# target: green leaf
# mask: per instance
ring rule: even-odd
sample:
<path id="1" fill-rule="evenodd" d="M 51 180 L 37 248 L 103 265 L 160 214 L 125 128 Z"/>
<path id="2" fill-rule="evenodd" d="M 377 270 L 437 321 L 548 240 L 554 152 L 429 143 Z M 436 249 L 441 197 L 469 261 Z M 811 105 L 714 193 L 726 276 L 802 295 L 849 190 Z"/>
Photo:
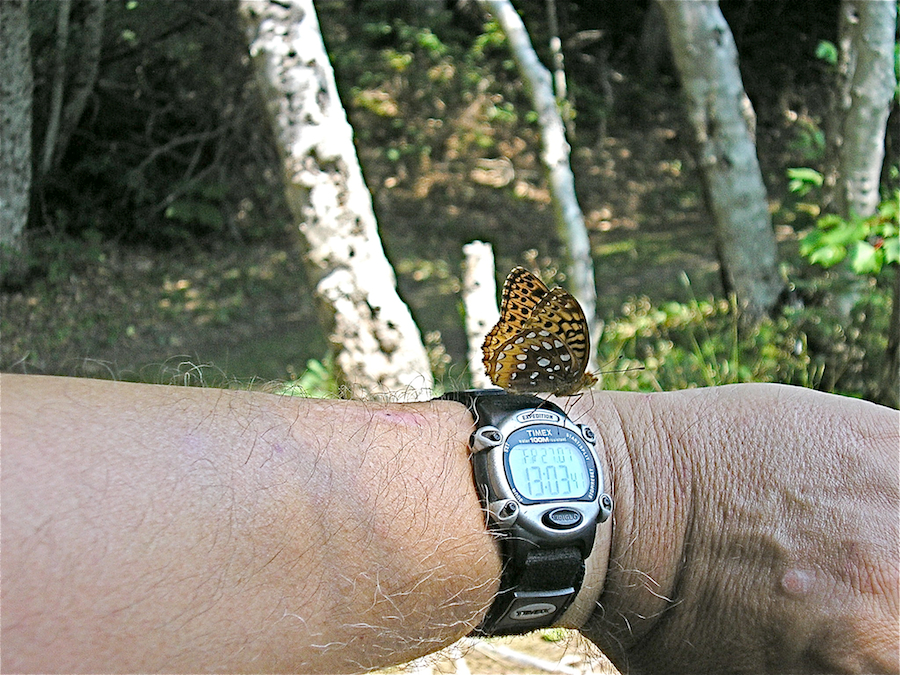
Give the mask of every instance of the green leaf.
<path id="1" fill-rule="evenodd" d="M 851 266 L 855 273 L 860 275 L 867 274 L 876 274 L 880 271 L 881 265 L 881 257 L 875 247 L 865 241 L 856 242 L 850 249 L 849 254 L 849 261 Z"/>
<path id="2" fill-rule="evenodd" d="M 807 257 L 811 263 L 820 265 L 824 267 L 830 267 L 840 262 L 846 255 L 846 249 L 842 246 L 832 244 L 828 244 L 820 247 L 811 252 Z"/>
<path id="3" fill-rule="evenodd" d="M 829 41 L 823 40 L 818 43 L 815 52 L 815 56 L 820 59 L 833 66 L 837 65 L 838 57 L 838 51 L 836 45 Z"/>
<path id="4" fill-rule="evenodd" d="M 823 175 L 819 172 L 813 169 L 806 167 L 799 167 L 795 168 L 788 168 L 787 173 L 789 180 L 789 190 L 794 193 L 798 193 L 802 196 L 808 193 L 814 187 L 821 187 L 823 183 Z"/>
<path id="5" fill-rule="evenodd" d="M 800 180 L 810 183 L 818 187 L 823 184 L 823 175 L 819 172 L 811 168 L 805 167 L 797 167 L 793 168 L 787 168 L 788 178 Z"/>
<path id="6" fill-rule="evenodd" d="M 807 257 L 816 250 L 821 247 L 824 234 L 822 230 L 813 230 L 806 235 L 800 242 L 800 252 L 802 256 Z"/>
<path id="7" fill-rule="evenodd" d="M 817 228 L 821 231 L 827 231 L 839 228 L 847 222 L 842 218 L 835 214 L 827 214 L 817 219 L 816 224 Z"/>
<path id="8" fill-rule="evenodd" d="M 898 191 L 890 198 L 886 199 L 879 204 L 878 215 L 884 220 L 891 224 L 895 225 L 900 217 L 900 191 Z"/>
<path id="9" fill-rule="evenodd" d="M 858 241 L 864 240 L 869 235 L 869 227 L 866 221 L 855 218 L 849 221 L 845 220 L 838 215 L 830 214 L 817 219 L 817 227 L 823 232 L 822 243 L 846 246 Z"/>
<path id="10" fill-rule="evenodd" d="M 884 258 L 885 263 L 890 264 L 900 264 L 900 238 L 895 236 L 889 239 L 885 239 L 883 246 Z"/>

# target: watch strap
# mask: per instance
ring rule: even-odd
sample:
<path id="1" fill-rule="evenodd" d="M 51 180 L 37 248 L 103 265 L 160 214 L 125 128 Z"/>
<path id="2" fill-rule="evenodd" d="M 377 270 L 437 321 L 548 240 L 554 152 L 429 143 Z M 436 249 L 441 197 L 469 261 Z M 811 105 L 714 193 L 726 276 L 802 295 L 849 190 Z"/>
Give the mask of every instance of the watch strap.
<path id="1" fill-rule="evenodd" d="M 538 548 L 526 541 L 504 536 L 500 541 L 503 564 L 500 589 L 481 624 L 473 631 L 473 635 L 488 636 L 519 634 L 553 625 L 563 614 L 578 593 L 585 575 L 585 553 L 577 545 L 554 548 Z M 536 396 L 509 394 L 499 388 L 448 392 L 438 399 L 459 401 L 467 406 L 475 419 L 476 429 L 487 425 L 498 426 L 510 415 L 530 408 L 549 410 L 564 416 L 564 412 L 556 404 Z M 477 484 L 479 496 L 485 506 L 485 489 Z"/>

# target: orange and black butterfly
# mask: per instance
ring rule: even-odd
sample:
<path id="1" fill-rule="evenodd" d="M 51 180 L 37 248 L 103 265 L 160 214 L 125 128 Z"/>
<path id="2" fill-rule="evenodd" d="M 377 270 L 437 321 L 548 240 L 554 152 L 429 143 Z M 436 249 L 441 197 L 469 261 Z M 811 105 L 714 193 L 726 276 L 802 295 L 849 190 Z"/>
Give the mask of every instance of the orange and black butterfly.
<path id="1" fill-rule="evenodd" d="M 513 393 L 547 392 L 560 396 L 572 395 L 596 383 L 596 377 L 586 371 L 589 358 L 590 341 L 588 328 L 584 313 L 576 299 L 564 289 L 557 287 L 551 290 L 538 278 L 523 267 L 516 267 L 510 272 L 503 286 L 500 320 L 487 335 L 483 344 L 483 360 L 487 375 L 494 384 Z"/>

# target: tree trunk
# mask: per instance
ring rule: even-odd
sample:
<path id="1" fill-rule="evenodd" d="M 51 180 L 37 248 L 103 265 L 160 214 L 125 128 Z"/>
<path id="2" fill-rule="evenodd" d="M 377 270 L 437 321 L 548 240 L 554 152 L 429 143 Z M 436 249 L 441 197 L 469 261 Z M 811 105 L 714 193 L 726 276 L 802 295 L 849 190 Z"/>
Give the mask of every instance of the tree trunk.
<path id="1" fill-rule="evenodd" d="M 776 243 L 768 208 L 766 191 L 747 120 L 749 103 L 743 88 L 734 40 L 715 0 L 698 0 L 691 2 L 658 2 L 665 20 L 674 57 L 687 101 L 688 115 L 694 130 L 699 163 L 714 220 L 724 279 L 735 293 L 746 318 L 755 320 L 769 313 L 775 306 L 783 285 L 778 269 Z"/>
<path id="2" fill-rule="evenodd" d="M 427 354 L 412 316 L 397 294 L 395 276 L 381 246 L 371 200 L 357 160 L 350 127 L 340 101 L 311 0 L 244 0 L 241 7 L 248 22 L 251 55 L 256 63 L 283 155 L 288 199 L 308 243 L 307 266 L 325 322 L 340 380 L 352 396 L 388 395 L 394 399 L 412 399 L 430 395 L 432 380 Z"/>
<path id="3" fill-rule="evenodd" d="M 66 72 L 69 32 L 69 20 L 71 12 L 71 0 L 61 0 L 55 6 L 57 12 L 56 41 L 54 47 L 54 64 L 48 120 L 44 141 L 42 156 L 38 173 L 39 180 L 48 174 L 52 164 L 54 152 L 59 134 L 65 90 Z"/>
<path id="4" fill-rule="evenodd" d="M 52 167 L 58 166 L 67 148 L 72 135 L 79 123 L 90 96 L 94 89 L 96 83 L 101 53 L 106 0 L 86 0 L 83 19 L 77 30 L 81 40 L 74 58 L 70 59 L 71 69 L 65 104 L 62 113 L 58 136 L 53 153 Z"/>
<path id="5" fill-rule="evenodd" d="M 823 199 L 828 209 L 848 219 L 855 215 L 864 218 L 875 214 L 880 200 L 880 185 L 885 153 L 885 134 L 896 82 L 894 67 L 894 48 L 897 25 L 897 0 L 868 1 L 864 0 L 842 0 L 840 11 L 837 69 L 833 103 L 828 122 L 828 165 L 825 171 L 825 193 Z M 893 307 L 886 361 L 879 397 L 881 402 L 897 407 L 900 385 L 900 271 L 893 285 Z M 836 305 L 847 318 L 865 290 L 863 281 L 846 265 L 836 270 L 846 283 L 843 291 L 836 294 Z"/>
<path id="6" fill-rule="evenodd" d="M 465 258 L 462 294 L 465 311 L 465 320 L 468 351 L 468 360 L 472 387 L 477 388 L 489 388 L 493 386 L 485 370 L 483 362 L 482 345 L 488 332 L 499 320 L 499 309 L 497 303 L 497 290 L 495 274 L 495 261 L 491 244 L 475 241 L 462 246 Z"/>
<path id="7" fill-rule="evenodd" d="M 574 178 L 569 163 L 570 148 L 565 135 L 565 127 L 554 96 L 551 73 L 539 60 L 534 50 L 524 24 L 509 0 L 479 0 L 482 6 L 495 17 L 505 34 L 526 90 L 538 115 L 542 147 L 541 158 L 547 173 L 558 233 L 567 246 L 569 283 L 570 289 L 581 305 L 590 329 L 593 345 L 597 345 L 598 331 L 596 316 L 596 287 L 589 239 L 583 216 L 575 193 Z M 591 351 L 591 364 L 595 362 L 594 350 Z"/>
<path id="8" fill-rule="evenodd" d="M 889 325 L 886 363 L 879 393 L 879 402 L 900 409 L 900 266 L 894 265 L 893 304 L 891 319 Z"/>
<path id="9" fill-rule="evenodd" d="M 32 171 L 32 148 L 31 143 L 32 121 L 33 77 L 31 61 L 28 4 L 25 0 L 3 0 L 0 4 L 0 283 L 13 280 L 24 271 L 25 226 L 28 218 Z"/>
<path id="10" fill-rule="evenodd" d="M 836 117 L 833 137 L 829 139 L 832 157 L 836 158 L 835 177 L 835 210 L 846 218 L 854 214 L 864 218 L 874 214 L 880 201 L 879 188 L 885 149 L 885 132 L 896 81 L 894 71 L 894 44 L 897 21 L 897 0 L 873 2 L 866 0 L 842 0 L 839 30 L 839 49 L 837 109 L 833 113 Z"/>

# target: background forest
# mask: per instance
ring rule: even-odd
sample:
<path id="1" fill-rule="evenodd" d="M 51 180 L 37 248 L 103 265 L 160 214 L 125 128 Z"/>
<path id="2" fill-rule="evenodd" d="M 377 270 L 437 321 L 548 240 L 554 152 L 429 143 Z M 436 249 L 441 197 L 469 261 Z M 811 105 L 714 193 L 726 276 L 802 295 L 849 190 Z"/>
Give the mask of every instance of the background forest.
<path id="1" fill-rule="evenodd" d="M 190 2 L 186 0 L 108 0 L 96 84 L 63 154 L 36 176 L 30 213 L 27 273 L 7 281 L 0 297 L 0 370 L 246 387 L 248 381 L 297 380 L 306 391 L 334 395 L 328 352 L 302 265 L 303 246 L 284 196 L 277 149 L 250 65 L 237 2 Z M 589 231 L 603 335 L 598 348 L 604 388 L 654 390 L 744 381 L 789 382 L 896 404 L 896 391 L 885 387 L 892 292 L 897 264 L 855 273 L 844 263 L 827 268 L 810 262 L 801 245 L 827 207 L 814 176 L 824 169 L 835 64 L 828 47 L 837 41 L 839 1 L 722 0 L 720 5 L 737 43 L 743 82 L 757 114 L 756 140 L 788 291 L 776 315 L 752 326 L 742 324 L 720 280 L 715 240 L 675 71 L 661 24 L 649 17 L 651 3 L 639 0 L 572 1 L 556 3 L 568 82 L 567 123 L 577 192 Z M 374 204 L 384 248 L 397 274 L 399 289 L 423 334 L 437 381 L 444 388 L 466 386 L 466 341 L 458 302 L 463 244 L 478 239 L 493 243 L 499 275 L 521 263 L 562 281 L 561 245 L 552 222 L 547 184 L 540 165 L 538 127 L 500 29 L 474 4 L 384 0 L 316 2 L 324 38 Z M 60 55 L 54 2 L 35 0 L 30 7 L 35 81 L 34 155 L 40 158 Z M 550 33 L 545 0 L 517 0 L 516 5 L 545 64 Z M 885 205 L 896 204 L 900 134 L 895 97 L 882 182 Z M 87 34 L 74 30 L 63 57 L 75 59 Z M 71 21 L 76 26 L 86 4 L 73 3 Z"/>

